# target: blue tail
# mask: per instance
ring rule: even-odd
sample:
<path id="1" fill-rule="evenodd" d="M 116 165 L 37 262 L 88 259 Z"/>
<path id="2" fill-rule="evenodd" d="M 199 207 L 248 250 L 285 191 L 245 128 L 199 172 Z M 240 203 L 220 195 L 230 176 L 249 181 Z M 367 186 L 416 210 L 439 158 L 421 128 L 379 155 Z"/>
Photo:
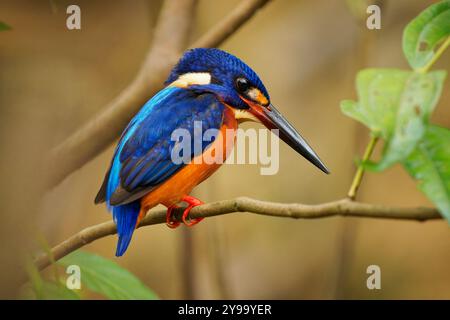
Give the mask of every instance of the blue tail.
<path id="1" fill-rule="evenodd" d="M 136 224 L 137 220 L 140 210 L 140 201 L 135 201 L 128 204 L 117 206 L 112 207 L 113 217 L 117 227 L 117 232 L 119 237 L 117 245 L 116 254 L 118 257 L 123 255 L 127 249 L 131 240 Z"/>

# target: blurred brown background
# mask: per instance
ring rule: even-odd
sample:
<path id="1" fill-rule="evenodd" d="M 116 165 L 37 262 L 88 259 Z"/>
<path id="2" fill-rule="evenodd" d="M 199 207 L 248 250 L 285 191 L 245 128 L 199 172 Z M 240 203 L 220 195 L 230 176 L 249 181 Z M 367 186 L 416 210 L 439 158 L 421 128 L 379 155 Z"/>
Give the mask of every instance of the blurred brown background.
<path id="1" fill-rule="evenodd" d="M 52 246 L 83 228 L 111 219 L 104 206 L 94 206 L 93 201 L 113 153 L 113 146 L 71 176 L 40 200 L 33 186 L 40 161 L 50 147 L 57 144 L 94 115 L 126 86 L 136 73 L 151 42 L 152 32 L 161 3 L 157 1 L 76 1 L 82 11 L 82 31 L 70 31 L 65 28 L 66 8 L 72 1 L 0 1 L 0 20 L 12 26 L 13 30 L 0 33 L 0 170 L 2 180 L 0 191 L 0 225 L 3 275 L 13 274 L 17 268 L 9 255 L 25 250 L 25 238 L 34 239 L 36 232 L 42 232 Z M 432 1 L 421 0 L 383 1 L 381 31 L 365 30 L 365 21 L 354 18 L 343 0 L 300 1 L 275 0 L 269 4 L 221 47 L 240 57 L 255 69 L 264 81 L 274 102 L 306 137 L 332 171 L 329 177 L 323 174 L 282 143 L 279 174 L 272 176 L 261 176 L 256 165 L 225 166 L 196 190 L 196 195 L 205 202 L 242 196 L 282 202 L 320 203 L 344 197 L 354 174 L 354 158 L 361 154 L 368 140 L 368 130 L 341 114 L 339 100 L 355 97 L 354 82 L 356 71 L 364 66 L 409 68 L 400 50 L 403 27 Z M 208 219 L 191 230 L 194 240 L 195 298 L 290 299 L 317 298 L 426 298 L 450 298 L 450 231 L 445 221 L 420 223 L 372 219 L 330 218 L 311 221 L 283 219 L 245 214 L 233 214 Z M 116 237 L 107 237 L 84 248 L 111 259 L 133 272 L 163 299 L 184 298 L 181 261 L 181 228 L 173 231 L 162 225 L 142 228 L 135 233 L 133 242 L 123 258 L 114 258 Z M 401 167 L 397 166 L 381 174 L 367 173 L 357 198 L 362 201 L 404 206 L 430 205 Z M 217 22 L 240 1 L 200 1 L 192 41 Z M 436 123 L 450 128 L 450 83 L 448 79 L 434 117 Z M 366 267 L 372 264 L 380 265 L 382 275 L 382 289 L 370 291 L 366 287 Z M 450 70 L 450 55 L 447 51 L 435 67 Z M 3 297 L 14 297 L 5 286 L 1 286 Z M 217 285 L 220 277 L 226 285 Z"/>

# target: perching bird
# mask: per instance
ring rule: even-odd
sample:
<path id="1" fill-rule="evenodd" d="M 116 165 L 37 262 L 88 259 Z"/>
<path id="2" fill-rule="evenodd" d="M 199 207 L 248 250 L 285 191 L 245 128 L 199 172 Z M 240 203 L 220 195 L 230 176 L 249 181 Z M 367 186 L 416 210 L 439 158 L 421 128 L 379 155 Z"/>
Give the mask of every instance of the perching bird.
<path id="1" fill-rule="evenodd" d="M 270 102 L 269 94 L 256 73 L 239 58 L 218 49 L 197 48 L 188 50 L 173 69 L 166 82 L 166 87 L 149 100 L 134 117 L 123 132 L 102 185 L 95 199 L 95 203 L 106 202 L 107 207 L 112 212 L 119 238 L 115 256 L 123 255 L 131 240 L 134 230 L 149 209 L 159 204 L 167 207 L 167 226 L 174 228 L 180 224 L 172 219 L 172 211 L 178 202 L 186 202 L 188 206 L 183 213 L 182 220 L 188 227 L 198 223 L 201 219 L 190 220 L 188 216 L 192 207 L 202 204 L 201 201 L 189 195 L 193 188 L 207 178 L 220 167 L 220 163 L 207 163 L 193 159 L 204 156 L 216 156 L 212 150 L 222 150 L 224 158 L 228 155 L 234 143 L 234 137 L 226 139 L 225 130 L 235 130 L 241 121 L 258 121 L 269 129 L 279 129 L 279 137 L 295 150 L 327 174 L 328 170 L 313 150 L 294 128 L 277 110 Z M 184 155 L 189 160 L 182 162 L 172 160 L 172 153 L 177 149 L 177 141 L 172 141 L 172 133 L 177 129 L 184 129 L 191 134 L 191 140 L 197 139 L 195 125 L 200 120 L 203 130 L 216 129 L 219 134 L 216 139 L 201 142 L 200 147 Z"/>

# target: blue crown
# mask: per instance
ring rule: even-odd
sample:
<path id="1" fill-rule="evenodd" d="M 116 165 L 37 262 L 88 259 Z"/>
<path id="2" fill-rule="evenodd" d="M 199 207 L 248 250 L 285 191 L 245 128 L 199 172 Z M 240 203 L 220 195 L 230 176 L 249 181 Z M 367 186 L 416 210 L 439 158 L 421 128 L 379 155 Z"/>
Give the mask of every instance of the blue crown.
<path id="1" fill-rule="evenodd" d="M 212 79 L 212 83 L 229 85 L 233 85 L 234 80 L 238 77 L 245 77 L 253 86 L 257 88 L 270 100 L 268 92 L 257 74 L 244 62 L 235 56 L 224 51 L 214 48 L 197 48 L 186 51 L 175 67 L 174 67 L 165 83 L 168 84 L 176 80 L 180 75 L 191 72 L 207 72 L 211 74 Z"/>

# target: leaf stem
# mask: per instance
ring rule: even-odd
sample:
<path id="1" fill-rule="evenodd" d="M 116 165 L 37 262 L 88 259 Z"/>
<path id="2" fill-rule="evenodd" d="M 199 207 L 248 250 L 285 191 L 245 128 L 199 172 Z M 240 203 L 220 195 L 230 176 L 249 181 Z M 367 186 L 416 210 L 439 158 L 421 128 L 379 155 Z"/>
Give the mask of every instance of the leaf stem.
<path id="1" fill-rule="evenodd" d="M 372 136 L 370 141 L 365 150 L 362 161 L 359 165 L 351 186 L 347 195 L 350 200 L 354 200 L 356 196 L 356 194 L 361 183 L 364 173 L 364 168 L 363 164 L 368 160 L 369 160 L 377 143 L 379 138 L 375 136 Z"/>
<path id="2" fill-rule="evenodd" d="M 417 69 L 417 72 L 421 73 L 425 73 L 428 72 L 432 65 L 439 59 L 442 54 L 450 44 L 450 35 L 439 48 L 436 52 L 432 58 L 426 65 L 421 68 Z"/>

